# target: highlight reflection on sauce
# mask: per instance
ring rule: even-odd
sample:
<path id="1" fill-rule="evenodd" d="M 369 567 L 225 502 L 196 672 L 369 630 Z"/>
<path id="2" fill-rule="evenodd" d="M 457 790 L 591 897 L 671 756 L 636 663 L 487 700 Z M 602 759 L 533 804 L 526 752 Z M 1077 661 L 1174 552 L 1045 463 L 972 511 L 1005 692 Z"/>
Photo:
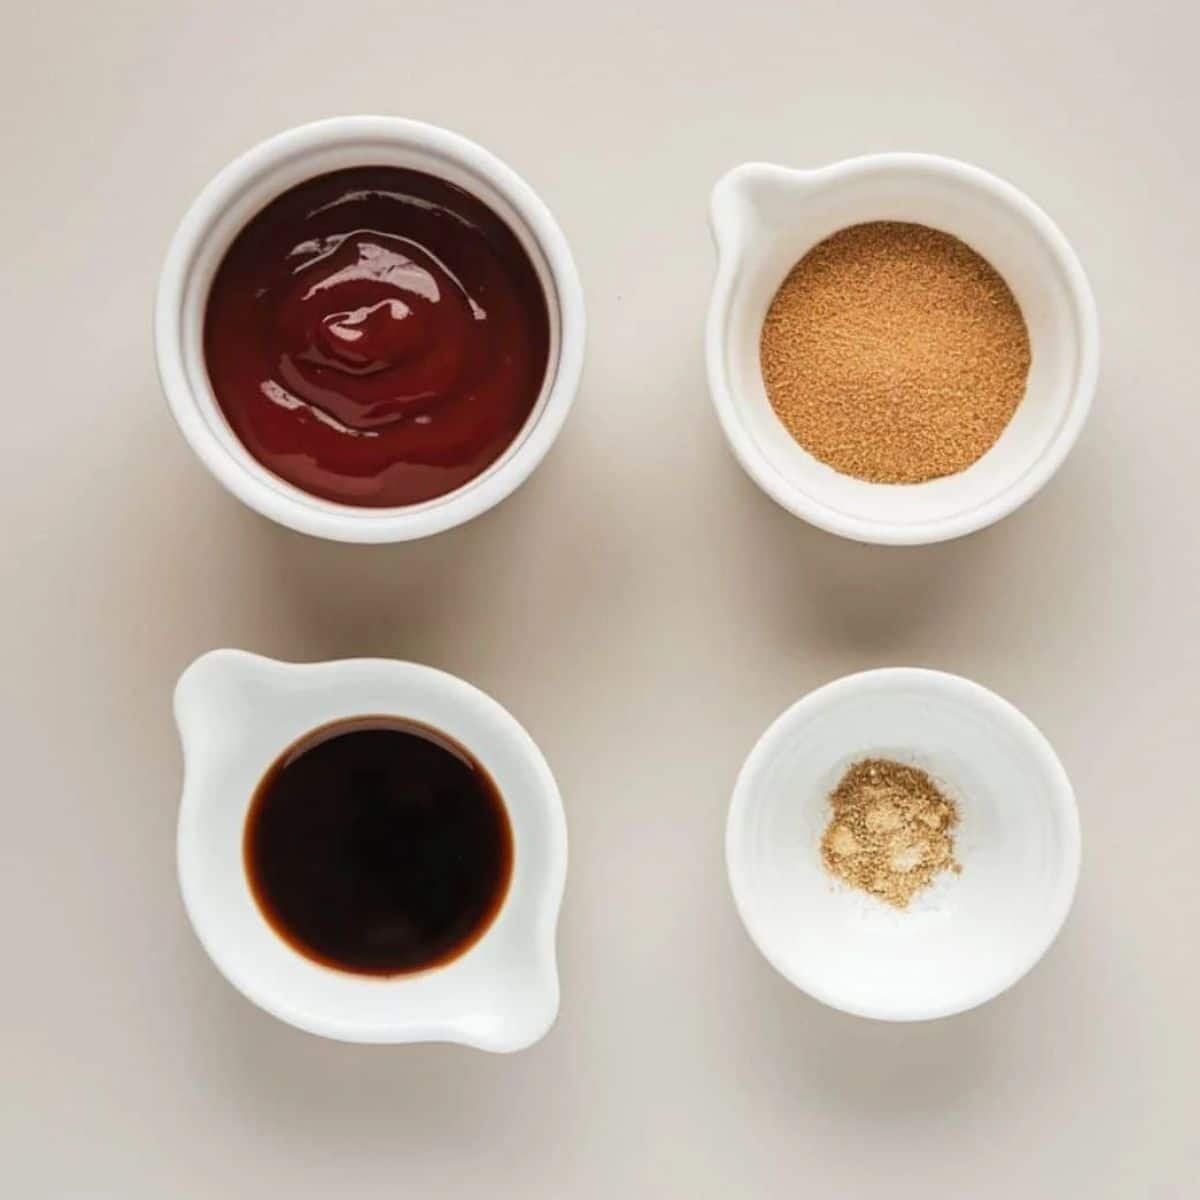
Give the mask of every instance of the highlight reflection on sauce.
<path id="1" fill-rule="evenodd" d="M 319 176 L 288 191 L 267 205 L 238 235 L 221 264 L 209 295 L 203 338 L 207 365 L 217 401 L 241 442 L 271 472 L 317 496 L 356 506 L 391 506 L 417 503 L 451 492 L 486 469 L 514 441 L 532 410 L 547 374 L 550 325 L 546 301 L 532 264 L 513 232 L 486 205 L 462 189 L 427 174 L 390 167 L 364 167 Z"/>

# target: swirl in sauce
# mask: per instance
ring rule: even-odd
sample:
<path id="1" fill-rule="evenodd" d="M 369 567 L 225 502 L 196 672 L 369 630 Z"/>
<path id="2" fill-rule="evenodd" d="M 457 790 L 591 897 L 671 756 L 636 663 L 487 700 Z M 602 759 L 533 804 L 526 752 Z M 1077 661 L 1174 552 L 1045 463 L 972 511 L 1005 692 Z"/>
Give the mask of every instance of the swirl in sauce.
<path id="1" fill-rule="evenodd" d="M 224 257 L 208 297 L 204 333 L 206 363 L 217 401 L 238 438 L 266 469 L 311 494 L 349 505 L 378 507 L 414 504 L 448 494 L 484 471 L 519 436 L 546 378 L 550 342 L 547 302 L 530 259 L 512 231 L 492 210 L 464 190 L 425 173 L 389 167 L 351 168 L 311 179 L 274 199 L 243 228 Z"/>

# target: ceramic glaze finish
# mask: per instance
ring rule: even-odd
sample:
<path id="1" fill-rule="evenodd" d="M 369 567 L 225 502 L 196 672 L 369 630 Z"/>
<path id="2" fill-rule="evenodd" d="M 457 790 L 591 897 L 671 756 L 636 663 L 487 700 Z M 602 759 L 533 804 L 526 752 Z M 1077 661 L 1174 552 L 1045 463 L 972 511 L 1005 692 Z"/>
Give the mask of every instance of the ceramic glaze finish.
<path id="1" fill-rule="evenodd" d="M 847 676 L 805 696 L 773 722 L 749 756 L 736 783 L 727 823 L 726 859 L 737 908 L 754 942 L 781 975 L 820 1001 L 855 1015 L 903 1022 L 945 1016 L 983 1004 L 1019 980 L 1049 948 L 1066 918 L 1076 889 L 1080 860 L 1079 821 L 1072 787 L 1053 749 L 1028 718 L 994 693 L 958 676 L 920 669 L 884 669 Z M 925 769 L 960 811 L 954 842 L 962 874 L 942 874 L 902 912 L 831 877 L 820 860 L 819 843 L 829 819 L 828 796 L 850 764 L 874 756 L 894 759 Z"/>
<path id="2" fill-rule="evenodd" d="M 185 771 L 178 830 L 178 870 L 185 906 L 199 939 L 217 967 L 246 997 L 277 1017 L 309 1032 L 346 1041 L 385 1043 L 449 1041 L 494 1051 L 517 1051 L 542 1038 L 556 1019 L 559 997 L 554 937 L 566 873 L 566 827 L 561 801 L 550 769 L 529 735 L 499 703 L 456 677 L 416 664 L 373 658 L 313 664 L 288 664 L 233 650 L 218 650 L 198 658 L 178 680 L 174 708 L 184 752 Z M 274 932 L 255 903 L 245 875 L 242 848 L 246 815 L 257 785 L 279 754 L 305 733 L 324 724 L 365 713 L 397 715 L 438 729 L 470 749 L 494 780 L 508 811 L 514 846 L 512 876 L 502 908 L 481 938 L 457 959 L 412 976 L 368 977 L 331 969 L 299 954 Z"/>
<path id="3" fill-rule="evenodd" d="M 502 161 L 467 138 L 421 122 L 383 116 L 350 116 L 319 121 L 283 132 L 251 148 L 223 169 L 198 196 L 175 231 L 160 277 L 155 312 L 155 346 L 160 378 L 171 410 L 189 444 L 212 474 L 247 506 L 299 532 L 340 541 L 378 543 L 416 539 L 452 528 L 494 507 L 518 487 L 545 457 L 567 418 L 580 381 L 585 341 L 585 312 L 581 284 L 568 244 L 552 213 L 527 183 Z M 322 174 L 362 166 L 392 166 L 428 173 L 470 192 L 510 228 L 531 260 L 549 308 L 549 365 L 541 392 L 527 421 L 506 450 L 479 475 L 444 496 L 401 507 L 366 509 L 333 502 L 303 491 L 272 474 L 242 444 L 219 409 L 203 357 L 203 324 L 209 289 L 225 253 L 243 227 L 271 201 L 292 187 Z"/>
<path id="4" fill-rule="evenodd" d="M 1098 373 L 1099 335 L 1095 305 L 1086 276 L 1065 237 L 1045 213 L 1015 187 L 975 167 L 936 155 L 880 154 L 851 159 L 818 170 L 793 170 L 765 163 L 746 163 L 728 172 L 712 190 L 710 217 L 719 257 L 707 322 L 706 357 L 710 390 L 722 428 L 739 462 L 760 487 L 783 507 L 827 531 L 864 542 L 914 544 L 942 541 L 982 529 L 1025 503 L 1050 479 L 1074 444 L 1089 411 Z M 795 443 L 771 408 L 760 371 L 759 342 L 763 321 L 774 294 L 793 265 L 818 242 L 846 226 L 877 220 L 914 222 L 946 231 L 970 245 L 1002 274 L 1020 305 L 1030 335 L 1032 362 L 1025 396 L 1001 437 L 976 463 L 958 474 L 916 485 L 875 484 L 840 474 Z"/>

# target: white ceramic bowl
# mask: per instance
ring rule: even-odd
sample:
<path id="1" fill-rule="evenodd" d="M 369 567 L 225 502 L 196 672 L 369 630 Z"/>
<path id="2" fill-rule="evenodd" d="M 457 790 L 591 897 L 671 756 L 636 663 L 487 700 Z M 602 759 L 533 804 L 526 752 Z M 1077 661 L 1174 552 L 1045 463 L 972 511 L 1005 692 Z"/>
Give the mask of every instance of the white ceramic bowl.
<path id="1" fill-rule="evenodd" d="M 194 452 L 223 485 L 247 505 L 279 523 L 308 534 L 348 542 L 396 542 L 422 537 L 454 527 L 492 508 L 517 488 L 543 459 L 562 427 L 578 389 L 585 343 L 585 312 L 581 284 L 567 241 L 549 209 L 526 182 L 496 156 L 458 134 L 413 120 L 379 116 L 351 116 L 324 120 L 282 132 L 247 151 L 223 169 L 197 197 L 175 232 L 160 278 L 155 315 L 155 343 L 160 377 L 172 412 Z M 361 165 L 389 165 L 425 171 L 467 189 L 505 220 L 529 255 L 546 295 L 550 318 L 550 354 L 546 381 L 527 423 L 507 451 L 484 472 L 455 491 L 421 504 L 390 508 L 357 508 L 316 497 L 273 475 L 249 453 L 231 429 L 215 399 L 205 365 L 202 342 L 204 311 L 212 280 L 229 245 L 248 220 L 279 194 L 315 175 Z"/>
<path id="2" fill-rule="evenodd" d="M 726 849 L 728 871 L 737 908 L 754 942 L 782 976 L 818 1000 L 854 1015 L 898 1021 L 941 1017 L 977 1006 L 1011 986 L 1039 960 L 1060 930 L 1075 893 L 1080 861 L 1080 825 L 1069 779 L 1047 740 L 1024 715 L 987 689 L 957 676 L 919 669 L 886 669 L 851 675 L 812 692 L 782 714 L 754 747 L 737 780 L 728 819 Z M 867 757 L 889 757 L 925 769 L 960 808 L 955 848 L 962 874 L 943 873 L 902 912 L 837 880 L 823 867 L 818 846 L 829 819 L 828 797 L 848 765 Z"/>
<path id="3" fill-rule="evenodd" d="M 217 650 L 199 658 L 182 674 L 175 692 L 175 712 L 183 747 L 184 779 L 178 830 L 178 871 L 185 906 L 198 937 L 217 967 L 245 996 L 280 1019 L 312 1033 L 348 1041 L 382 1043 L 450 1041 L 494 1051 L 516 1051 L 540 1039 L 553 1024 L 560 1003 L 554 937 L 566 873 L 566 822 L 555 780 L 537 746 L 515 719 L 493 699 L 456 677 L 413 663 L 368 659 L 292 665 L 233 650 Z M 252 896 L 245 873 L 242 849 L 246 814 L 255 789 L 277 756 L 306 732 L 334 720 L 364 714 L 395 714 L 445 731 L 473 753 L 493 777 L 504 800 L 513 831 L 514 861 L 509 889 L 499 913 L 481 938 L 456 960 L 417 974 L 389 977 L 358 975 L 326 967 L 292 949 L 271 929 Z"/>
<path id="4" fill-rule="evenodd" d="M 824 530 L 860 541 L 887 544 L 930 543 L 964 535 L 999 520 L 1037 493 L 1061 464 L 1079 434 L 1091 404 L 1098 372 L 1099 336 L 1095 304 L 1084 271 L 1062 232 L 1041 209 L 1015 187 L 977 168 L 938 156 L 892 153 L 855 158 L 812 171 L 749 162 L 731 170 L 714 186 L 710 216 L 719 259 L 707 321 L 706 352 L 710 389 L 721 425 L 739 462 L 761 488 L 785 508 Z M 1025 397 L 1005 432 L 979 461 L 957 475 L 916 485 L 878 485 L 838 473 L 800 447 L 776 417 L 767 398 L 758 355 L 761 328 L 772 298 L 792 266 L 814 245 L 843 227 L 876 219 L 920 223 L 951 233 L 983 255 L 1005 277 L 1021 308 L 1031 337 L 1032 363 Z"/>

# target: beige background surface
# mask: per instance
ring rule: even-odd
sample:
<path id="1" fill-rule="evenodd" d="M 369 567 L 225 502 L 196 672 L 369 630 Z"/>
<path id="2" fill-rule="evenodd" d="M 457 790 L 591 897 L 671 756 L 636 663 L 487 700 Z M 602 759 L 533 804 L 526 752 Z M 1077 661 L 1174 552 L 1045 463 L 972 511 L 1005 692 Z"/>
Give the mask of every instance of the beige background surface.
<path id="1" fill-rule="evenodd" d="M 1197 964 L 1197 449 L 1197 19 L 1191 3 L 772 3 L 506 4 L 109 1 L 10 6 L 0 42 L 5 286 L 0 297 L 4 385 L 3 764 L 0 1192 L 18 1198 L 773 1195 L 1185 1197 L 1196 1185 Z M 151 297 L 167 239 L 186 205 L 215 170 L 253 141 L 302 120 L 357 110 L 414 115 L 463 131 L 506 158 L 544 194 L 574 244 L 590 307 L 591 345 L 577 408 L 550 459 L 515 497 L 480 521 L 422 544 L 375 549 L 322 544 L 280 530 L 240 507 L 197 465 L 170 421 L 153 372 Z M 180 761 L 168 703 L 175 676 L 194 655 L 222 644 L 300 660 L 359 654 L 407 656 L 463 674 L 505 702 L 541 743 L 565 793 L 573 854 L 559 939 L 564 1005 L 548 1039 L 515 1058 L 440 1047 L 374 1049 L 321 1042 L 280 1025 L 239 998 L 211 968 L 187 926 L 174 883 L 173 839 Z M 700 337 L 713 260 L 706 224 L 707 189 L 726 167 L 752 157 L 804 166 L 884 148 L 933 150 L 976 161 L 1025 187 L 1063 225 L 1091 273 L 1105 329 L 1103 380 L 1090 426 L 1061 474 L 1037 500 L 999 526 L 959 543 L 917 550 L 868 549 L 817 533 L 778 509 L 743 476 L 724 445 L 706 395 Z M 1082 889 L 1059 943 L 1027 981 L 985 1009 L 937 1024 L 889 1028 L 828 1012 L 781 981 L 751 947 L 729 901 L 721 856 L 724 810 L 738 765 L 768 720 L 807 689 L 851 670 L 885 664 L 934 665 L 979 679 L 1026 709 L 1059 748 L 1081 800 L 1085 847 Z"/>

